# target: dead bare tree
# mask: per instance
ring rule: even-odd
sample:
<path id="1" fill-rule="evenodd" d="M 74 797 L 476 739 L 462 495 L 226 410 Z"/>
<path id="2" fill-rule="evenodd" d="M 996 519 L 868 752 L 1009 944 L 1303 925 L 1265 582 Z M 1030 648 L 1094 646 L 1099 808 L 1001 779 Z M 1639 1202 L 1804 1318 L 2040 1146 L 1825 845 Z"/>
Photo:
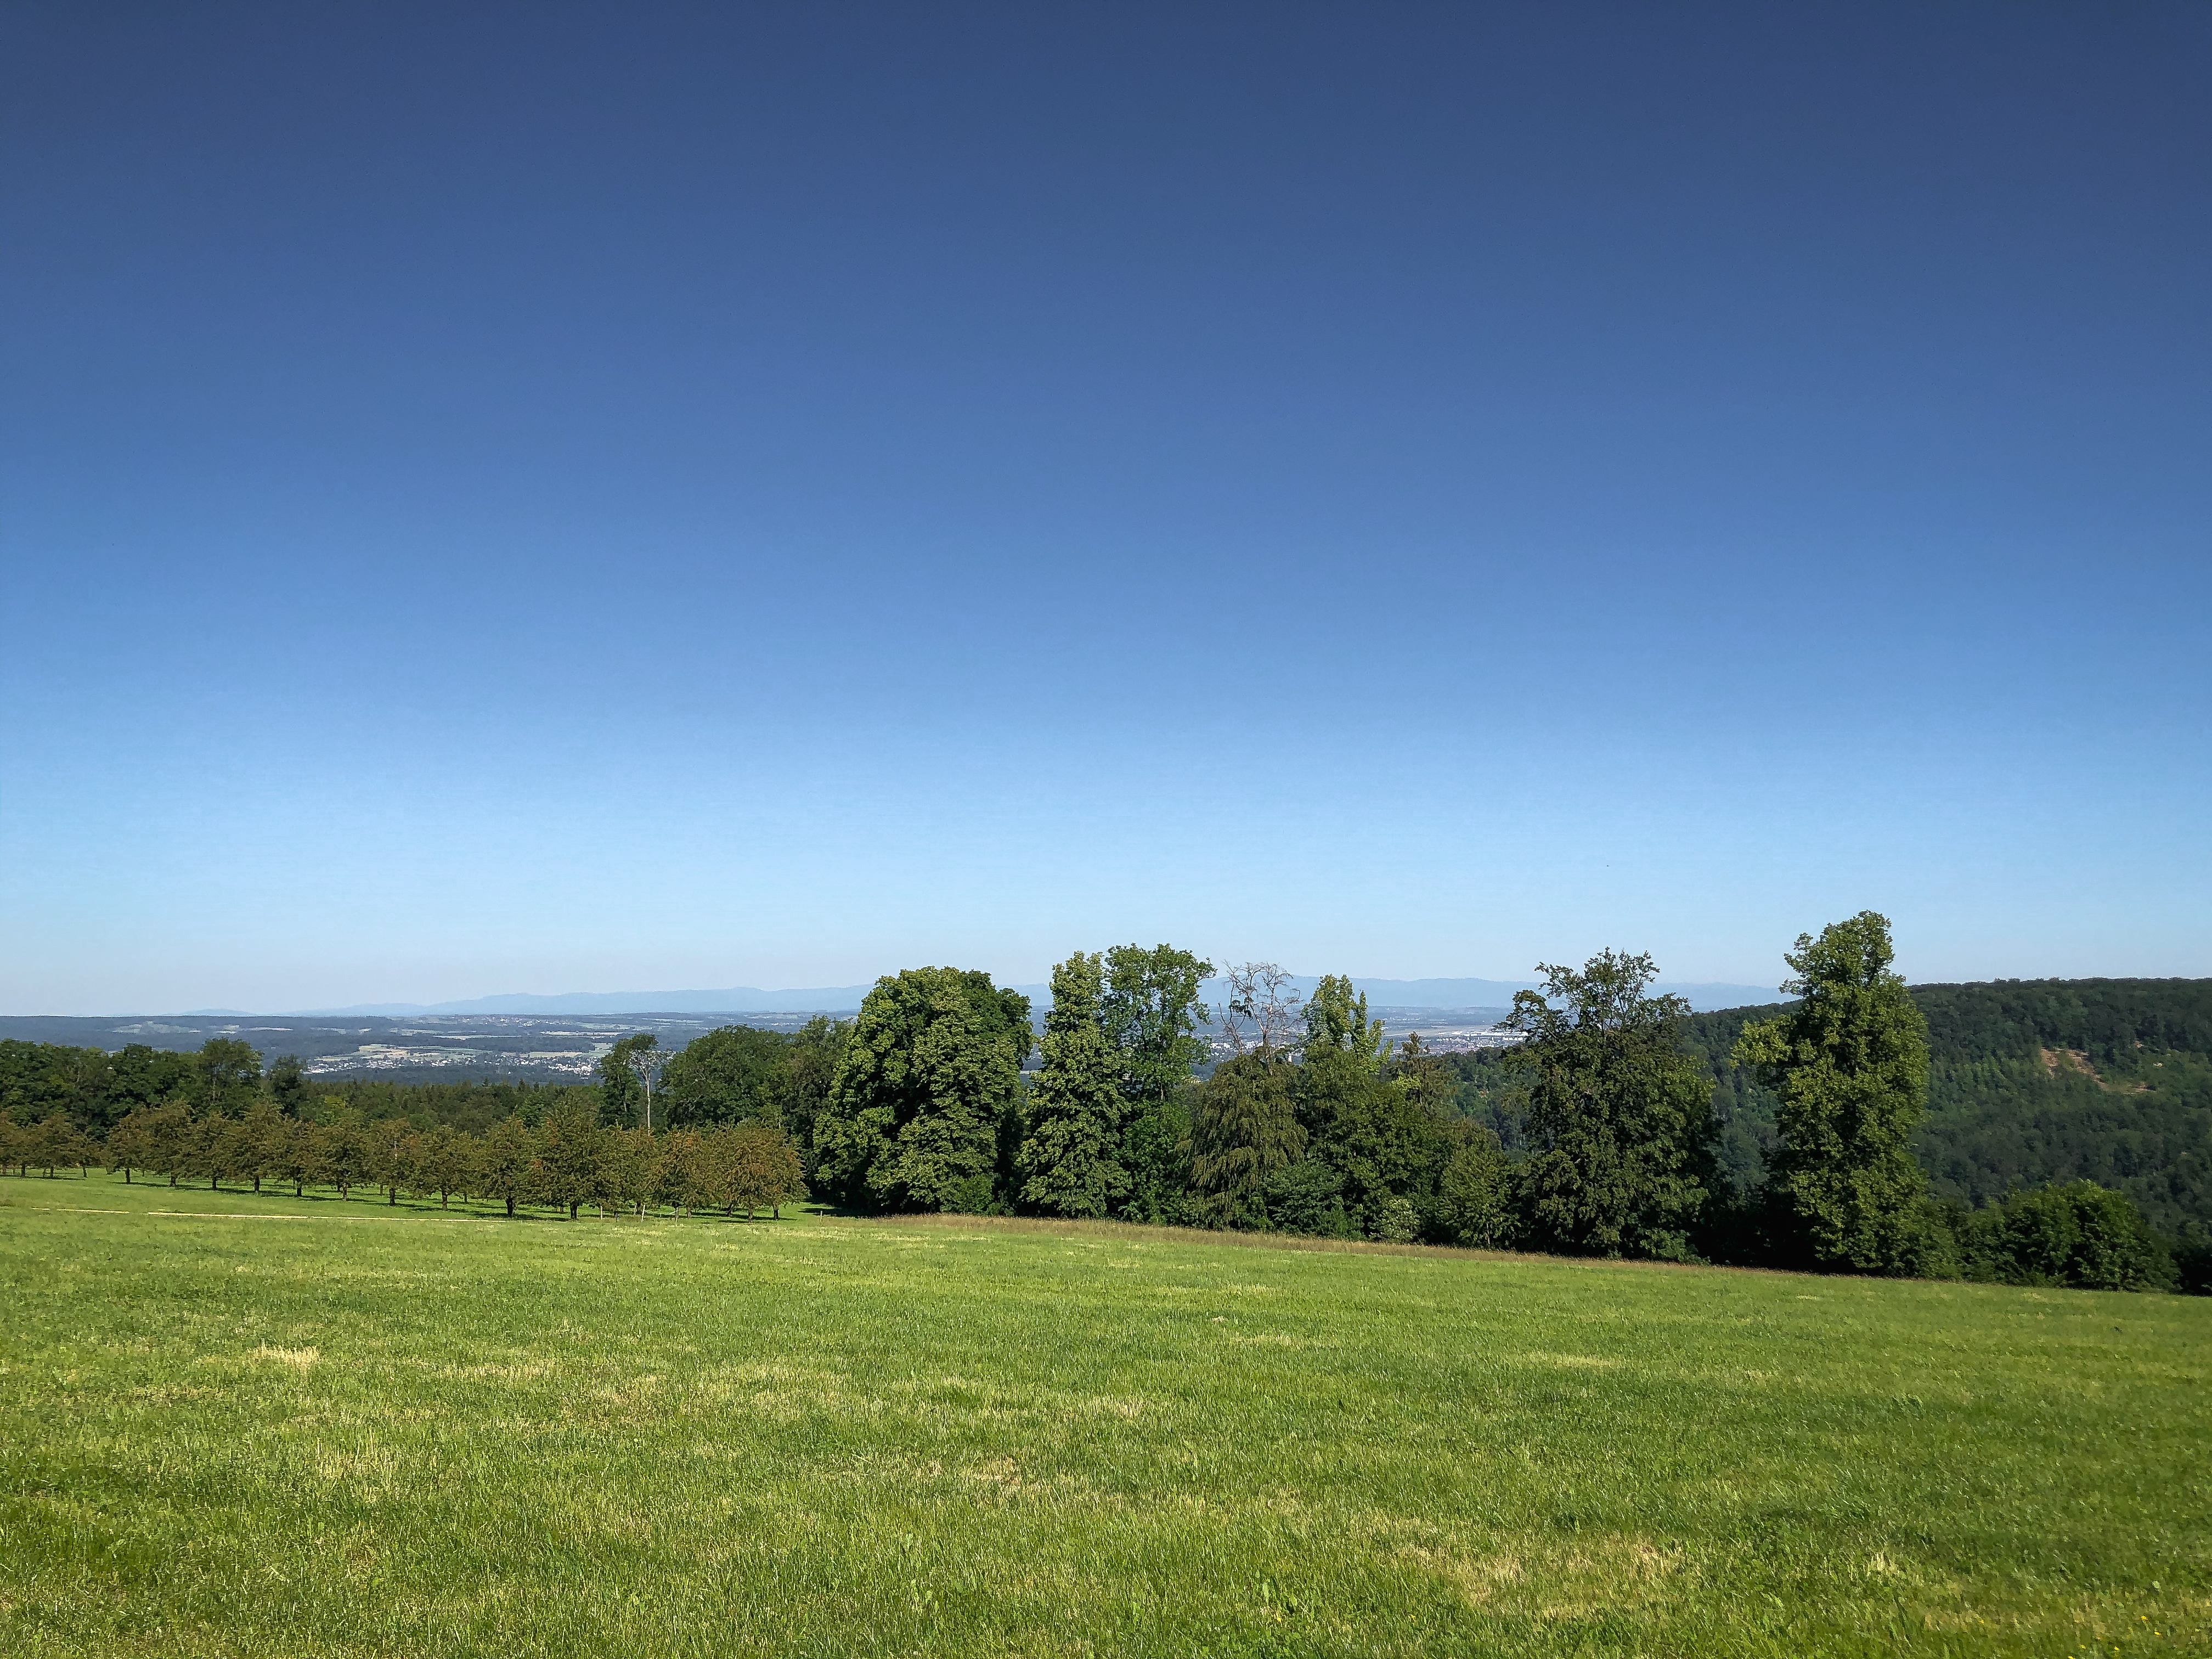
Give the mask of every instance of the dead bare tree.
<path id="1" fill-rule="evenodd" d="M 653 1126 L 653 1093 L 666 1066 L 675 1056 L 674 1052 L 659 1048 L 655 1034 L 641 1033 L 619 1040 L 606 1058 L 629 1070 L 638 1079 L 643 1090 L 642 1126 L 650 1133 Z"/>
<path id="2" fill-rule="evenodd" d="M 1286 1054 L 1297 1047 L 1304 1000 L 1292 984 L 1291 974 L 1273 963 L 1249 963 L 1229 966 L 1224 971 L 1231 993 L 1224 1004 L 1219 1026 L 1235 1053 L 1241 1056 L 1253 1047 L 1267 1054 Z M 1257 1044 L 1248 1045 L 1247 1030 L 1256 1033 Z"/>

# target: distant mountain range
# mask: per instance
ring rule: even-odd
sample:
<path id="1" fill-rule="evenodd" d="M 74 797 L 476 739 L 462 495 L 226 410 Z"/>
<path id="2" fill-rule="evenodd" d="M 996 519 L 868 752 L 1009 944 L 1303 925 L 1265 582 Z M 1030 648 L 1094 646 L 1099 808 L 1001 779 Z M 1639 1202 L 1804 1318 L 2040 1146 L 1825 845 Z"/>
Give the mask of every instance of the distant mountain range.
<path id="1" fill-rule="evenodd" d="M 501 994 L 434 1004 L 388 1003 L 294 1012 L 297 1017 L 349 1016 L 392 1018 L 442 1015 L 514 1015 L 847 1012 L 859 1008 L 871 985 L 773 990 L 746 987 L 667 991 Z M 1465 1009 L 1509 1006 L 1516 990 L 1536 988 L 1533 981 L 1503 981 L 1483 979 L 1354 979 L 1352 983 L 1376 1006 Z M 1698 1012 L 1772 1002 L 1781 995 L 1775 988 L 1711 982 L 1661 984 L 1656 989 L 1681 995 Z M 1050 999 L 1048 984 L 1011 986 L 1041 1005 Z M 1226 981 L 1207 981 L 1202 994 L 1209 1003 L 1226 999 Z M 1298 975 L 1291 981 L 1302 994 L 1310 994 L 1318 976 Z M 233 1014 L 239 1011 L 210 1010 L 197 1012 Z"/>

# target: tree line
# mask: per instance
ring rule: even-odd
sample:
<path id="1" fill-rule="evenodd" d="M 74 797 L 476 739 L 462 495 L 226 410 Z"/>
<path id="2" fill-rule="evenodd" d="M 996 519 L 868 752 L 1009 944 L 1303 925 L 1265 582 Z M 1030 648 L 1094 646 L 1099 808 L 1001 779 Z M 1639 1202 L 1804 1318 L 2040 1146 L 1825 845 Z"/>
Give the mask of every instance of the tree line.
<path id="1" fill-rule="evenodd" d="M 403 1116 L 367 1120 L 334 1099 L 327 1116 L 290 1116 L 264 1096 L 235 1116 L 197 1113 L 184 1101 L 136 1108 L 100 1139 L 85 1133 L 59 1113 L 27 1125 L 0 1118 L 0 1164 L 26 1174 L 102 1166 L 125 1177 L 246 1187 L 255 1192 L 289 1187 L 296 1198 L 311 1186 L 335 1189 L 342 1200 L 367 1188 L 395 1206 L 401 1193 L 435 1199 L 445 1208 L 455 1196 L 502 1202 L 510 1218 L 526 1205 L 564 1209 L 573 1220 L 586 1204 L 608 1213 L 643 1212 L 649 1206 L 755 1216 L 806 1195 L 798 1150 L 780 1127 L 757 1120 L 664 1133 L 604 1125 L 587 1091 L 577 1091 L 533 1123 L 514 1114 L 474 1134 L 445 1122 L 418 1128 Z"/>
<path id="2" fill-rule="evenodd" d="M 1391 1043 L 1346 977 L 1327 976 L 1303 1000 L 1272 963 L 1231 966 L 1222 1007 L 1199 1000 L 1214 964 L 1168 945 L 1075 953 L 1055 968 L 1041 1036 L 1026 999 L 971 969 L 917 968 L 879 980 L 853 1021 L 817 1020 L 799 1034 L 727 1026 L 670 1054 L 645 1033 L 613 1046 L 595 1087 L 431 1085 L 444 1094 L 365 1082 L 311 1096 L 295 1061 L 261 1071 L 248 1045 L 217 1039 L 192 1056 L 115 1056 L 134 1090 L 167 1065 L 169 1096 L 108 1113 L 100 1160 L 160 1177 L 403 1191 L 599 1210 L 770 1208 L 803 1194 L 855 1210 L 1015 1212 L 1595 1255 L 2124 1288 L 2203 1288 L 2203 1239 L 2161 1240 L 2126 1195 L 2078 1180 L 1972 1206 L 1933 1194 L 1913 1146 L 1925 1117 L 1931 1067 L 1925 1018 L 1895 970 L 1887 920 L 1866 912 L 1796 942 L 1788 1006 L 1734 1028 L 1727 1074 L 1770 1103 L 1753 1169 L 1730 1157 L 1731 1109 L 1685 1003 L 1651 993 L 1651 958 L 1607 951 L 1578 967 L 1543 964 L 1544 988 L 1516 998 L 1517 1048 L 1464 1057 Z M 90 1158 L 98 1113 L 57 1111 L 5 1132 L 15 1166 L 55 1168 Z M 0 1052 L 0 1088 L 23 1067 Z"/>

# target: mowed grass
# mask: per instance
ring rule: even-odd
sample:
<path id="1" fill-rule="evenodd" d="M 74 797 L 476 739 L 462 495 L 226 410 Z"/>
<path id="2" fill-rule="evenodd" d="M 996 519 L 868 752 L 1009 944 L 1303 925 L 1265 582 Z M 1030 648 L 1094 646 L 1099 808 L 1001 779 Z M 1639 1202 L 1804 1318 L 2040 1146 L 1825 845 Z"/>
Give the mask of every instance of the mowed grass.
<path id="1" fill-rule="evenodd" d="M 2046 1654 L 2212 1651 L 2212 1301 L 1372 1250 L 1310 1250 L 1158 1231 L 962 1220 L 524 1220 L 66 1178 L 0 1180 L 0 1262 L 7 1293 L 0 1397 L 0 1652 L 41 1654 Z"/>

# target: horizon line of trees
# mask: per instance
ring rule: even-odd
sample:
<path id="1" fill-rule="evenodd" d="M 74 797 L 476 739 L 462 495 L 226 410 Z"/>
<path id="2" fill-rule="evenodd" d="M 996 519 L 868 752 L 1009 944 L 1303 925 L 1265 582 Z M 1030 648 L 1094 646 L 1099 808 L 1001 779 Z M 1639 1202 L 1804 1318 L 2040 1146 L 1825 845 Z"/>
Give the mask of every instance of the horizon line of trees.
<path id="1" fill-rule="evenodd" d="M 1468 1112 L 1460 1069 L 1414 1038 L 1393 1045 L 1346 976 L 1326 975 L 1306 999 L 1273 963 L 1232 965 L 1220 1009 L 1199 1000 L 1214 964 L 1168 945 L 1075 953 L 1056 968 L 1042 1038 L 1033 1036 L 1028 999 L 970 969 L 912 969 L 879 980 L 854 1020 L 817 1019 L 798 1034 L 726 1026 L 671 1054 L 648 1033 L 624 1039 L 602 1059 L 599 1087 L 431 1085 L 483 1121 L 479 1132 L 363 1110 L 423 1092 L 365 1084 L 312 1099 L 296 1060 L 262 1068 L 250 1045 L 217 1038 L 191 1056 L 116 1056 L 141 1097 L 167 1066 L 167 1096 L 135 1100 L 98 1146 L 64 1115 L 0 1126 L 0 1160 L 17 1167 L 108 1167 L 196 1179 L 405 1190 L 605 1210 L 770 1208 L 805 1194 L 854 1210 L 1012 1212 L 1679 1261 L 2124 1289 L 2208 1287 L 2203 1238 L 2160 1239 L 2126 1195 L 2084 1181 L 2018 1193 L 1977 1207 L 1932 1199 L 1912 1143 L 1928 1106 L 1927 1023 L 1895 969 L 1887 921 L 1863 911 L 1787 951 L 1793 1004 L 1741 1029 L 1732 1059 L 1779 1102 L 1761 1176 L 1732 1180 L 1719 1156 L 1724 1120 L 1713 1079 L 1684 1039 L 1687 1004 L 1652 992 L 1652 958 L 1605 950 L 1578 968 L 1540 963 L 1544 989 L 1518 994 L 1510 1022 L 1525 1041 L 1480 1057 L 1494 1112 Z M 1201 1079 L 1212 1026 L 1232 1050 Z"/>

